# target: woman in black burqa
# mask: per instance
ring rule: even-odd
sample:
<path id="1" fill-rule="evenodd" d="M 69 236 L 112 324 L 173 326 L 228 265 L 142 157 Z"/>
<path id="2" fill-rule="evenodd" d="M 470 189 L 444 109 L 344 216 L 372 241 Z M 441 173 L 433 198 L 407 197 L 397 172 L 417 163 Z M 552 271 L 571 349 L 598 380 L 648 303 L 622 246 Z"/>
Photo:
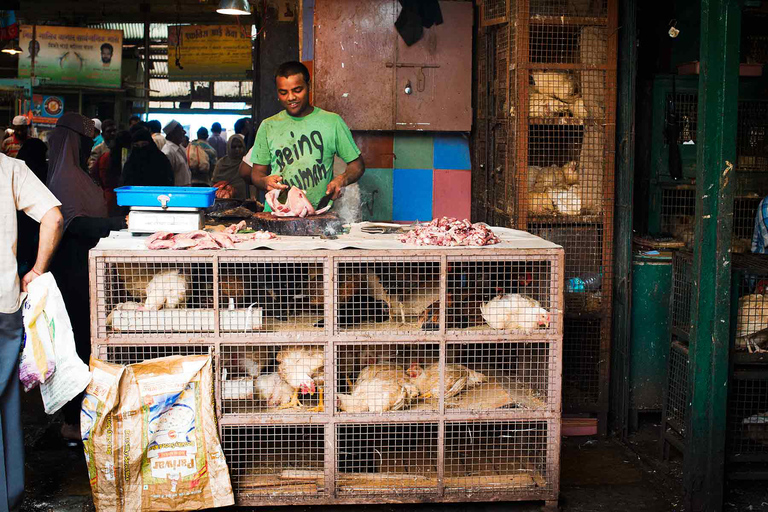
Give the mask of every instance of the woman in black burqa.
<path id="1" fill-rule="evenodd" d="M 18 232 L 17 253 L 17 264 L 20 277 L 25 275 L 32 267 L 36 261 L 39 236 L 39 223 L 30 218 L 22 212 L 18 212 L 17 217 Z M 24 161 L 42 183 L 46 183 L 48 170 L 47 165 L 47 155 L 48 149 L 45 143 L 37 138 L 28 138 L 23 144 L 18 153 L 17 158 Z"/>
<path id="2" fill-rule="evenodd" d="M 122 184 L 126 186 L 174 186 L 174 176 L 171 164 L 167 157 L 157 147 L 152 138 L 151 133 L 145 128 L 141 127 L 131 131 L 132 147 L 122 172 Z"/>
<path id="3" fill-rule="evenodd" d="M 89 281 L 88 264 L 88 251 L 111 232 L 127 227 L 125 217 L 109 217 L 103 191 L 91 178 L 87 171 L 87 162 L 93 144 L 94 124 L 92 120 L 76 113 L 66 113 L 60 119 L 49 137 L 48 187 L 62 204 L 61 209 L 64 220 L 64 235 L 50 269 L 61 291 L 72 325 L 78 355 L 87 363 L 90 357 Z M 66 441 L 75 444 L 80 440 L 79 418 L 82 396 L 78 396 L 64 407 L 64 423 L 60 432 Z"/>

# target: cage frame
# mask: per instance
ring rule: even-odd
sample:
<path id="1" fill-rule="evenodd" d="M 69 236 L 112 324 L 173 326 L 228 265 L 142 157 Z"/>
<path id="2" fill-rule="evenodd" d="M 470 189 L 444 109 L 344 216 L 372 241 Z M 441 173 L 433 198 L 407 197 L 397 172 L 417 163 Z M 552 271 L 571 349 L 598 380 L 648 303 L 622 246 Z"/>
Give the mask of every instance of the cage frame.
<path id="1" fill-rule="evenodd" d="M 233 427 L 302 425 L 321 426 L 324 430 L 324 493 L 314 495 L 242 496 L 236 488 L 236 503 L 241 506 L 442 502 L 542 500 L 551 505 L 558 499 L 561 414 L 564 251 L 560 248 L 525 249 L 467 248 L 453 249 L 432 248 L 423 250 L 377 251 L 367 250 L 319 251 L 190 251 L 183 253 L 141 250 L 91 250 L 90 255 L 90 304 L 93 354 L 106 354 L 109 347 L 155 346 L 170 347 L 205 346 L 213 356 L 214 368 L 222 368 L 222 348 L 236 346 L 259 347 L 319 345 L 325 350 L 325 412 L 223 413 L 220 371 L 213 380 L 219 432 L 224 445 L 226 432 Z M 431 345 L 439 347 L 440 385 L 444 390 L 447 346 L 467 343 L 480 345 L 538 343 L 548 346 L 547 367 L 547 406 L 542 409 L 446 409 L 444 392 L 439 398 L 437 411 L 388 411 L 384 413 L 348 413 L 335 410 L 336 347 L 383 344 Z M 96 278 L 108 263 L 185 260 L 191 257 L 211 263 L 213 286 L 214 332 L 203 336 L 196 333 L 169 335 L 162 333 L 110 336 L 105 328 L 104 319 L 106 315 L 104 281 Z M 430 258 L 440 263 L 440 322 L 438 331 L 397 333 L 365 332 L 344 333 L 335 326 L 337 271 L 339 262 L 386 261 L 394 259 Z M 267 335 L 220 331 L 219 310 L 223 309 L 219 295 L 219 274 L 222 262 L 302 261 L 323 261 L 325 327 L 319 332 L 271 333 Z M 552 320 L 548 329 L 529 333 L 510 331 L 491 333 L 447 329 L 445 300 L 450 261 L 473 262 L 479 260 L 494 261 L 543 262 L 550 268 L 543 289 L 548 292 Z M 339 493 L 337 486 L 336 446 L 335 433 L 339 425 L 407 424 L 432 423 L 437 425 L 438 483 L 435 492 L 416 492 L 406 489 L 384 494 L 357 496 Z M 539 422 L 546 426 L 546 488 L 530 488 L 446 490 L 444 470 L 446 462 L 444 452 L 446 426 L 458 422 L 477 424 L 492 422 Z"/>

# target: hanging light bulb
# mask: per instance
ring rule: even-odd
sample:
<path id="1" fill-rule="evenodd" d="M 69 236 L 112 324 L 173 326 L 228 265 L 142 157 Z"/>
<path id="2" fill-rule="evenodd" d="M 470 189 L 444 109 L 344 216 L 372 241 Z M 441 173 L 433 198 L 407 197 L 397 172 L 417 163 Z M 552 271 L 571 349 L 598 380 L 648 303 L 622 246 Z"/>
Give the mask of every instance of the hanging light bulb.
<path id="1" fill-rule="evenodd" d="M 4 48 L 2 50 L 3 53 L 7 53 L 13 55 L 17 55 L 22 53 L 23 51 L 20 47 L 18 43 L 18 40 L 14 40 L 11 44 Z"/>
<path id="2" fill-rule="evenodd" d="M 217 13 L 228 15 L 249 15 L 251 12 L 248 0 L 221 0 L 217 9 Z"/>

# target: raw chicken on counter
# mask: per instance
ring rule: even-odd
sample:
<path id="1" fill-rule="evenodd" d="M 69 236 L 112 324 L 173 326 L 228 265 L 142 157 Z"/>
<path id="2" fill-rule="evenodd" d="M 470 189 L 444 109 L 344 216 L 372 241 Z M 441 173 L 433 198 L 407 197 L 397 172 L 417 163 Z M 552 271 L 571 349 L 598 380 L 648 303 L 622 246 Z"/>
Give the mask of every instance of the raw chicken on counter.
<path id="1" fill-rule="evenodd" d="M 415 228 L 404 235 L 400 235 L 400 242 L 408 244 L 413 244 L 421 246 L 482 246 L 498 244 L 502 241 L 495 235 L 487 225 L 480 223 L 472 224 L 468 219 L 460 220 L 448 217 L 442 217 Z"/>
<path id="2" fill-rule="evenodd" d="M 323 214 L 331 208 L 331 204 L 325 207 L 316 211 L 303 190 L 296 187 L 291 187 L 287 193 L 287 199 L 284 203 L 280 202 L 279 198 L 283 190 L 276 189 L 271 191 L 266 194 L 266 201 L 272 211 L 272 216 L 283 217 L 304 217 Z"/>
<path id="3" fill-rule="evenodd" d="M 350 394 L 338 393 L 337 398 L 339 408 L 343 411 L 351 413 L 369 412 L 380 413 L 391 410 L 399 410 L 409 405 L 411 401 L 418 396 L 419 390 L 410 380 L 408 374 L 403 367 L 390 363 L 368 365 L 359 374 Z"/>
<path id="4" fill-rule="evenodd" d="M 219 199 L 228 199 L 233 198 L 235 193 L 235 189 L 226 181 L 219 181 L 213 185 L 217 190 L 214 196 Z"/>
<path id="5" fill-rule="evenodd" d="M 162 231 L 150 235 L 145 242 L 146 247 L 151 250 L 171 249 L 176 250 L 207 250 L 230 249 L 236 248 L 236 244 L 249 241 L 274 239 L 278 237 L 269 231 L 239 232 L 246 229 L 245 220 L 239 223 L 231 225 L 223 231 L 207 231 L 199 230 L 186 233 L 176 234 Z"/>
<path id="6" fill-rule="evenodd" d="M 464 390 L 471 388 L 487 381 L 488 379 L 486 375 L 472 370 L 464 366 L 456 364 L 446 364 L 444 377 L 446 393 L 445 391 L 445 398 L 450 398 L 457 395 Z M 414 362 L 408 370 L 412 383 L 417 387 L 420 394 L 420 398 L 435 398 L 439 396 L 439 374 L 440 372 L 439 363 L 434 363 L 423 368 Z"/>
<path id="7" fill-rule="evenodd" d="M 508 294 L 503 296 L 499 296 L 480 306 L 482 316 L 489 326 L 495 329 L 517 330 L 529 333 L 538 328 L 549 328 L 551 317 L 549 312 L 541 306 L 539 302 L 527 296 L 518 294 Z"/>
<path id="8" fill-rule="evenodd" d="M 316 412 L 322 412 L 324 408 L 323 398 L 324 368 L 325 353 L 323 347 L 313 347 L 298 346 L 285 348 L 278 353 L 276 359 L 278 363 L 278 374 L 294 391 L 289 403 L 280 406 L 284 408 L 297 408 L 302 406 L 298 399 L 298 394 L 313 394 L 317 389 L 319 393 L 319 402 L 318 406 L 309 410 Z"/>

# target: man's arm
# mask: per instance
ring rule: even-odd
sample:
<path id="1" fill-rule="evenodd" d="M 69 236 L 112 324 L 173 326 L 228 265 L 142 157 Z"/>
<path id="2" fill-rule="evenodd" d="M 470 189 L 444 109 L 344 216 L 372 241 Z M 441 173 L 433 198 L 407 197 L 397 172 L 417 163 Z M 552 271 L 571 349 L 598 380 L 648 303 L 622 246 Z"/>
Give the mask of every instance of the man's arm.
<path id="1" fill-rule="evenodd" d="M 250 180 L 252 184 L 258 188 L 268 192 L 277 189 L 287 189 L 290 187 L 282 183 L 283 179 L 282 176 L 269 174 L 270 170 L 268 165 L 254 164 L 251 169 Z"/>
<path id="2" fill-rule="evenodd" d="M 332 199 L 335 200 L 341 195 L 341 190 L 347 186 L 357 182 L 364 174 L 365 170 L 365 166 L 362 155 L 348 164 L 344 173 L 334 178 L 329 184 L 326 191 L 326 194 L 333 194 Z"/>
<path id="3" fill-rule="evenodd" d="M 49 267 L 51 260 L 60 242 L 63 232 L 63 219 L 59 207 L 53 207 L 41 219 L 40 226 L 38 252 L 37 259 L 34 266 L 23 278 L 21 283 L 22 291 L 27 291 L 28 284 L 47 271 Z"/>

